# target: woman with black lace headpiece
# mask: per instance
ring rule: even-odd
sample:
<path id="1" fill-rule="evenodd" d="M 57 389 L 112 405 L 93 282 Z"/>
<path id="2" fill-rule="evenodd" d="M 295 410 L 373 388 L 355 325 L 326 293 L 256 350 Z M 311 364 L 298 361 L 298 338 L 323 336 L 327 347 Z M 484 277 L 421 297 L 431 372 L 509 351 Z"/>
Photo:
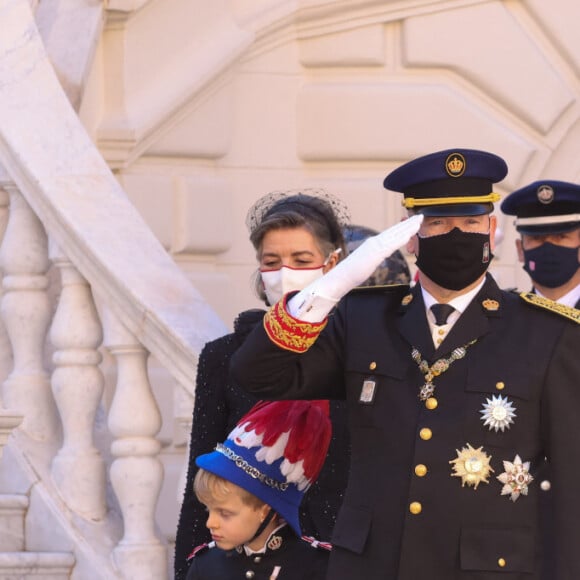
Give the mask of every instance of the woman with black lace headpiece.
<path id="1" fill-rule="evenodd" d="M 301 289 L 334 267 L 346 252 L 342 229 L 350 220 L 348 209 L 339 199 L 323 190 L 272 192 L 257 201 L 248 213 L 246 221 L 259 266 L 255 279 L 256 291 L 266 305 L 273 305 L 286 293 Z M 206 344 L 199 358 L 187 478 L 177 531 L 174 564 L 176 580 L 182 580 L 187 576 L 189 557 L 196 547 L 211 539 L 205 525 L 207 516 L 203 505 L 198 502 L 193 491 L 193 481 L 197 471 L 195 457 L 211 452 L 217 443 L 222 442 L 238 421 L 258 401 L 230 381 L 228 370 L 230 358 L 254 326 L 262 322 L 264 310 L 251 310 L 240 313 L 234 324 L 234 332 Z M 325 464 L 317 482 L 310 488 L 301 505 L 300 520 L 303 533 L 321 540 L 329 540 L 346 483 L 349 461 L 349 445 L 344 402 L 332 401 L 330 407 L 333 435 Z"/>

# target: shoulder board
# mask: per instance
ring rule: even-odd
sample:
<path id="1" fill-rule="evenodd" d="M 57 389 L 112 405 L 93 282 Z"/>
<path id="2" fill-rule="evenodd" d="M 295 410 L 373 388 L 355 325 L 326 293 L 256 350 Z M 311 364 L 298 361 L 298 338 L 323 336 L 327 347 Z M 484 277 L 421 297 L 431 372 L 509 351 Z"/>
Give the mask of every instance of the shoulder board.
<path id="1" fill-rule="evenodd" d="M 317 541 L 314 537 L 308 536 L 302 536 L 302 540 L 308 543 L 314 548 L 330 551 L 332 550 L 332 544 L 328 542 Z"/>
<path id="2" fill-rule="evenodd" d="M 188 561 L 192 559 L 210 549 L 214 547 L 215 546 L 215 542 L 211 542 L 202 544 L 194 548 L 187 558 L 187 562 Z"/>
<path id="3" fill-rule="evenodd" d="M 364 293 L 382 293 L 399 292 L 403 293 L 409 291 L 410 287 L 408 284 L 393 284 L 391 285 L 384 285 L 362 286 L 358 286 L 352 289 L 349 293 L 357 293 L 355 294 Z"/>
<path id="4" fill-rule="evenodd" d="M 540 296 L 534 293 L 521 292 L 519 295 L 525 302 L 546 310 L 556 313 L 569 319 L 580 325 L 580 309 L 570 307 Z"/>

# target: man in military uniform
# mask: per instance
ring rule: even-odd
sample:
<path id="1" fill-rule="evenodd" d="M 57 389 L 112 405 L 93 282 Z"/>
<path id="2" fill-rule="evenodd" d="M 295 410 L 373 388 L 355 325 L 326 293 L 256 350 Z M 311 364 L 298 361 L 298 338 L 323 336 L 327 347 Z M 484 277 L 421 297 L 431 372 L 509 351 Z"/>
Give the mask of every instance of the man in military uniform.
<path id="1" fill-rule="evenodd" d="M 365 242 L 335 269 L 295 295 L 290 294 L 269 311 L 263 328 L 256 328 L 232 360 L 232 373 L 242 386 L 262 398 L 346 398 L 352 442 L 350 480 L 334 532 L 328 578 L 377 580 L 541 578 L 543 550 L 538 510 L 539 486 L 535 476 L 547 456 L 553 468 L 556 558 L 551 580 L 580 579 L 580 504 L 577 491 L 580 478 L 580 388 L 580 327 L 578 313 L 535 295 L 502 292 L 486 270 L 492 258 L 496 220 L 490 213 L 497 198 L 492 185 L 505 177 L 507 170 L 504 160 L 484 151 L 456 149 L 427 155 L 403 165 L 385 178 L 385 188 L 402 193 L 411 217 Z M 347 292 L 366 278 L 383 258 L 406 243 L 416 255 L 420 282 L 410 291 L 404 287 Z"/>
<path id="2" fill-rule="evenodd" d="M 515 226 L 521 237 L 515 241 L 519 259 L 532 280 L 534 293 L 569 307 L 580 308 L 580 186 L 574 183 L 552 180 L 539 180 L 511 193 L 501 204 L 501 209 L 505 214 L 516 216 Z M 547 463 L 537 477 L 542 493 L 540 499 L 540 513 L 547 556 L 544 561 L 545 579 L 549 580 L 554 566 L 553 556 L 555 552 L 553 490 L 549 463 Z"/>
<path id="3" fill-rule="evenodd" d="M 522 237 L 516 241 L 518 256 L 533 283 L 535 293 L 565 305 L 580 308 L 580 186 L 573 183 L 551 180 L 539 180 L 511 193 L 501 204 L 501 210 L 508 215 L 516 215 L 515 226 Z"/>

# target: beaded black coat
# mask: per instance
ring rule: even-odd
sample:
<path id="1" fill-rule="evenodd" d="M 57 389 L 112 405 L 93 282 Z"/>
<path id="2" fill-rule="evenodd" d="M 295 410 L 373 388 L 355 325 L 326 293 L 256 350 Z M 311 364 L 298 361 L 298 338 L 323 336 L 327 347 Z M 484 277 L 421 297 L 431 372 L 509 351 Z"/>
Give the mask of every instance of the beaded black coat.
<path id="1" fill-rule="evenodd" d="M 361 578 L 368 580 L 491 580 L 497 578 L 540 580 L 545 557 L 539 515 L 541 493 L 539 470 L 547 456 L 550 462 L 554 509 L 554 565 L 549 580 L 580 579 L 580 503 L 577 498 L 580 479 L 580 323 L 530 303 L 513 293 L 500 290 L 491 276 L 435 351 L 420 289 L 415 287 L 409 297 L 397 290 L 374 290 L 345 297 L 314 344 L 302 355 L 275 346 L 262 328 L 256 328 L 232 358 L 232 374 L 242 386 L 261 398 L 345 398 L 348 404 L 352 451 L 349 483 L 334 531 L 328 578 L 334 580 Z M 411 355 L 414 346 L 430 364 L 476 339 L 462 358 L 456 360 L 434 380 L 437 404 L 428 406 L 417 397 L 425 378 Z M 518 455 L 535 478 L 527 487 L 527 492 L 514 499 L 497 477 L 512 470 Z M 514 422 L 497 431 L 484 423 L 486 403 L 500 397 L 515 408 Z M 493 471 L 485 471 L 481 462 L 452 463 L 468 445 L 483 453 Z M 478 476 L 468 484 L 471 469 Z M 453 467 L 464 468 L 461 478 Z"/>
<path id="2" fill-rule="evenodd" d="M 205 525 L 207 514 L 204 507 L 197 499 L 193 491 L 193 480 L 197 471 L 195 457 L 212 451 L 217 443 L 225 440 L 238 421 L 258 400 L 233 383 L 229 376 L 229 365 L 231 357 L 254 327 L 261 324 L 264 314 L 263 310 L 250 310 L 240 314 L 234 324 L 234 332 L 207 343 L 204 347 L 199 357 L 196 388 L 196 399 L 194 407 L 187 476 L 177 529 L 174 562 L 175 580 L 184 580 L 189 566 L 188 557 L 195 547 L 210 541 L 211 537 Z M 318 479 L 307 492 L 301 504 L 300 520 L 303 534 L 325 541 L 330 538 L 348 479 L 349 453 L 349 440 L 346 422 L 346 405 L 340 401 L 332 401 L 330 407 L 332 435 L 327 458 Z"/>

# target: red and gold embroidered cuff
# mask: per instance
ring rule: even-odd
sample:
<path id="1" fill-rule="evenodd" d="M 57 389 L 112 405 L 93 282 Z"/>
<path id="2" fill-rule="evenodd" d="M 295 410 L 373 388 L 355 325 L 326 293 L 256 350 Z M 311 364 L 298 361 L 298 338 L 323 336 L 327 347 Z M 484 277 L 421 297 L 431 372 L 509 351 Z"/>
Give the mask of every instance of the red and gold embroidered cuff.
<path id="1" fill-rule="evenodd" d="M 264 327 L 269 338 L 278 346 L 286 350 L 298 353 L 302 353 L 306 351 L 310 348 L 326 325 L 327 319 L 319 323 L 303 322 L 293 317 L 287 312 L 286 307 L 287 296 L 286 296 L 272 307 L 267 313 L 264 318 Z"/>

